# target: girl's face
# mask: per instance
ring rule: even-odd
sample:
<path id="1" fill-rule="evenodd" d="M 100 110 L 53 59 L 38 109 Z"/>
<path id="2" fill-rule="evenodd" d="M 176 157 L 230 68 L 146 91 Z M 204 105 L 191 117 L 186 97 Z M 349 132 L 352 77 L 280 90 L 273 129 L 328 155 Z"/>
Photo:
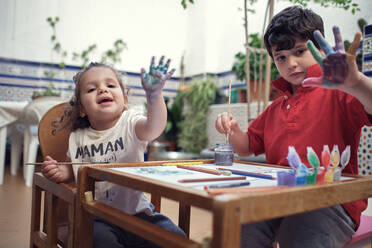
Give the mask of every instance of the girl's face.
<path id="1" fill-rule="evenodd" d="M 122 113 L 127 107 L 128 100 L 126 95 L 124 95 L 116 75 L 111 68 L 104 67 L 93 67 L 84 73 L 80 80 L 80 91 L 81 111 L 80 116 L 82 117 L 87 116 L 92 128 L 96 130 L 105 130 L 114 126 L 120 117 Z"/>
<path id="2" fill-rule="evenodd" d="M 306 41 L 298 38 L 297 37 L 295 46 L 292 49 L 286 50 L 275 51 L 276 46 L 272 48 L 272 51 L 275 64 L 281 76 L 295 87 L 300 87 L 302 82 L 306 77 L 306 72 L 308 67 L 315 64 L 316 62 L 311 53 L 307 48 Z"/>

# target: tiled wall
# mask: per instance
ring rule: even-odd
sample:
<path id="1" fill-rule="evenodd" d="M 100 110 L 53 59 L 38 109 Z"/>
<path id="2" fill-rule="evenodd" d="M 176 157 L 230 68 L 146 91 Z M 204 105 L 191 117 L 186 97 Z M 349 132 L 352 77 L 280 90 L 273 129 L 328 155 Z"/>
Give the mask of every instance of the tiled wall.
<path id="1" fill-rule="evenodd" d="M 362 130 L 359 147 L 358 151 L 358 155 L 359 175 L 365 175 L 372 176 L 372 127 L 364 127 Z M 372 25 L 367 25 L 364 27 L 363 50 L 363 71 L 366 76 L 372 77 Z"/>
<path id="2" fill-rule="evenodd" d="M 72 79 L 75 74 L 80 71 L 80 67 L 72 66 L 67 66 L 61 69 L 57 66 L 59 65 L 16 60 L 0 58 L 0 101 L 31 101 L 32 94 L 36 91 L 43 91 L 51 82 L 64 99 L 68 100 L 72 96 L 74 85 Z M 143 104 L 145 98 L 144 92 L 141 85 L 139 73 L 124 72 L 120 71 L 123 75 L 123 81 L 126 86 L 130 88 L 130 104 Z M 166 97 L 173 97 L 177 94 L 179 86 L 178 79 L 176 78 L 171 78 L 167 83 L 163 91 L 163 95 Z M 54 76 L 53 80 L 46 76 L 45 72 L 53 71 Z"/>

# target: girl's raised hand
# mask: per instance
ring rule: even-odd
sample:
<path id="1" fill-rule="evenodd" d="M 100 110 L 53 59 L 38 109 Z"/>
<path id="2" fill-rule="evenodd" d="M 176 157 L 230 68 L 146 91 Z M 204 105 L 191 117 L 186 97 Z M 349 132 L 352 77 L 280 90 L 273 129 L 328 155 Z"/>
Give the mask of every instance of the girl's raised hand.
<path id="1" fill-rule="evenodd" d="M 333 29 L 335 44 L 335 49 L 332 48 L 319 31 L 314 31 L 314 37 L 327 56 L 323 56 L 315 46 L 311 40 L 307 42 L 308 47 L 316 61 L 317 61 L 322 68 L 323 72 L 323 76 L 318 78 L 307 78 L 302 83 L 303 86 L 314 86 L 326 88 L 333 88 L 340 89 L 352 87 L 359 82 L 360 75 L 356 63 L 356 52 L 359 46 L 361 35 L 361 33 L 356 33 L 354 40 L 346 54 L 344 47 L 339 28 L 336 25 Z"/>
<path id="2" fill-rule="evenodd" d="M 175 69 L 171 69 L 168 73 L 168 68 L 171 61 L 169 58 L 164 66 L 163 64 L 164 58 L 164 56 L 162 56 L 157 66 L 155 66 L 155 57 L 153 56 L 151 60 L 151 63 L 149 68 L 149 72 L 147 73 L 143 67 L 141 70 L 141 79 L 142 85 L 145 91 L 147 96 L 150 98 L 156 97 L 162 90 L 167 79 L 168 80 L 172 76 L 175 71 Z"/>

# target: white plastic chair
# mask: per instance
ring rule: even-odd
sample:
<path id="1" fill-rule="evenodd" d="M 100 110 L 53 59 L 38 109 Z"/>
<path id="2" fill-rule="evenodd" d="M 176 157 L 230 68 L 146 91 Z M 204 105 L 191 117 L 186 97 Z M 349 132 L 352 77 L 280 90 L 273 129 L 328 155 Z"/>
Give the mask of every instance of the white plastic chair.
<path id="1" fill-rule="evenodd" d="M 27 104 L 27 102 L 21 102 L 1 101 L 0 104 L 0 185 L 4 184 L 3 183 L 5 162 L 6 144 L 7 131 L 10 126 L 12 131 L 11 144 L 11 174 L 16 175 L 18 167 L 19 161 L 19 156 L 21 144 L 20 142 L 19 133 L 16 127 L 17 125 L 17 121 L 22 114 L 23 109 Z"/>
<path id="2" fill-rule="evenodd" d="M 43 116 L 49 109 L 58 104 L 63 102 L 61 98 L 57 97 L 41 97 L 36 99 L 31 102 L 25 107 L 22 120 L 24 127 L 24 142 L 23 159 L 24 163 L 35 163 L 36 161 L 38 148 L 39 144 L 38 137 L 38 125 L 40 121 Z M 31 187 L 33 178 L 34 171 L 35 165 L 24 165 L 23 173 L 25 181 L 27 187 Z"/>

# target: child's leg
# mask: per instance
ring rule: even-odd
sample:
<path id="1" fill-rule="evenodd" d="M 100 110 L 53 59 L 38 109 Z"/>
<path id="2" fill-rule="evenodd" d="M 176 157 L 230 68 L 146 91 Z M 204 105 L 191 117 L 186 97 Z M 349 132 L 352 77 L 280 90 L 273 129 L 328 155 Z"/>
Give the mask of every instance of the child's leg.
<path id="1" fill-rule="evenodd" d="M 124 248 L 128 247 L 135 248 L 160 248 L 160 247 L 130 232 L 120 228 L 101 219 L 95 218 L 94 223 L 94 248 L 104 248 L 108 247 L 117 248 Z M 184 232 L 177 226 L 167 217 L 163 215 L 158 213 L 154 213 L 151 217 L 144 213 L 140 213 L 135 215 L 135 216 L 140 218 L 151 223 L 164 228 L 167 230 L 177 233 L 181 235 L 186 236 Z"/>
<path id="2" fill-rule="evenodd" d="M 159 213 L 154 212 L 153 215 L 150 216 L 144 213 L 140 213 L 135 215 L 135 216 L 140 218 L 151 223 L 170 231 L 174 232 L 183 236 L 186 236 L 182 229 L 177 226 L 167 217 Z M 160 248 L 160 247 L 136 235 L 134 235 L 130 233 L 131 234 L 130 241 L 131 242 L 129 247 L 154 248 Z"/>
<path id="3" fill-rule="evenodd" d="M 121 248 L 125 247 L 122 240 L 123 236 L 121 234 L 123 230 L 118 227 L 98 218 L 94 218 L 94 231 L 93 240 L 94 248 L 108 248 L 106 247 L 115 248 Z"/>
<path id="4" fill-rule="evenodd" d="M 280 227 L 277 238 L 281 248 L 292 247 L 311 248 L 315 247 L 320 248 L 332 248 L 343 247 L 351 238 L 354 233 L 355 224 L 345 211 L 340 205 L 332 207 L 318 210 L 286 217 L 283 220 Z"/>
<path id="5" fill-rule="evenodd" d="M 278 218 L 272 220 L 247 224 L 241 226 L 241 248 L 249 247 L 256 248 L 272 248 L 275 240 L 276 233 L 279 228 L 282 218 Z"/>

